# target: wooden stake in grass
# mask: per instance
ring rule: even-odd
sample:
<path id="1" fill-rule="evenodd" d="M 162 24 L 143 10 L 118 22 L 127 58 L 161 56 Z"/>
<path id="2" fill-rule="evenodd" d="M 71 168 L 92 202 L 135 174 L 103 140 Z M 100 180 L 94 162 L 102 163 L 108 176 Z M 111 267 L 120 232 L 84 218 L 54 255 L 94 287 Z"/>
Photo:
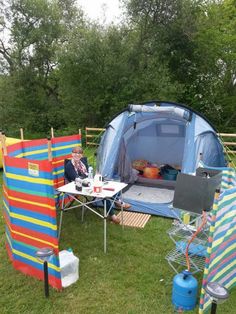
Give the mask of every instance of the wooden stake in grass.
<path id="1" fill-rule="evenodd" d="M 52 126 L 51 129 L 51 138 L 54 138 L 54 130 Z"/>
<path id="2" fill-rule="evenodd" d="M 5 133 L 1 131 L 1 140 L 3 151 L 3 155 L 6 156 L 7 156 L 6 140 L 6 138 Z"/>
<path id="3" fill-rule="evenodd" d="M 23 128 L 20 128 L 20 136 L 22 141 L 24 141 L 24 137 Z"/>
<path id="4" fill-rule="evenodd" d="M 48 141 L 48 160 L 51 161 L 52 161 L 52 148 L 51 143 L 51 139 L 49 136 Z"/>

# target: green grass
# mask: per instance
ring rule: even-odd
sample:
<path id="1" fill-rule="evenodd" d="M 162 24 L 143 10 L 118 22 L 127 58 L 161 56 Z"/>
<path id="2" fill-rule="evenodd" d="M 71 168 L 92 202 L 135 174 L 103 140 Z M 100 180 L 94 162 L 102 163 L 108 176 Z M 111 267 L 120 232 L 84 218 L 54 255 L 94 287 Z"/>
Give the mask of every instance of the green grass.
<path id="1" fill-rule="evenodd" d="M 119 225 L 108 224 L 108 254 L 103 253 L 103 221 L 88 211 L 85 216 L 85 222 L 81 223 L 75 212 L 71 211 L 64 214 L 61 238 L 60 249 L 71 247 L 80 260 L 80 279 L 74 284 L 60 292 L 50 288 L 50 295 L 49 299 L 44 298 L 43 282 L 22 274 L 13 268 L 8 258 L 5 248 L 4 221 L 1 214 L 0 227 L 1 236 L 0 269 L 1 273 L 0 286 L 0 313 L 102 313 L 125 313 L 129 314 L 150 313 L 174 313 L 171 301 L 171 292 L 174 273 L 165 260 L 165 256 L 169 250 L 173 248 L 173 244 L 167 235 L 166 230 L 171 227 L 172 220 L 156 217 L 152 217 L 143 230 L 127 227 L 123 230 Z M 217 313 L 235 313 L 236 303 L 236 292 L 233 291 L 230 298 L 226 303 L 219 305 Z M 189 312 L 190 313 L 197 313 L 197 309 Z M 0 173 L 0 184 L 2 181 L 2 173 Z"/>

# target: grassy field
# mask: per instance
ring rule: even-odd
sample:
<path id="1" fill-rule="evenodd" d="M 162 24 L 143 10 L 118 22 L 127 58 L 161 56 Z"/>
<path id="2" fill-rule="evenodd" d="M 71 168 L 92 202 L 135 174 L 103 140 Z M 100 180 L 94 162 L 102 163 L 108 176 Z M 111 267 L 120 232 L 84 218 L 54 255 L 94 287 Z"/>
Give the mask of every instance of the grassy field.
<path id="1" fill-rule="evenodd" d="M 61 238 L 60 249 L 71 247 L 80 260 L 80 279 L 73 285 L 59 292 L 51 288 L 49 300 L 44 297 L 43 283 L 33 278 L 24 275 L 14 270 L 7 256 L 5 248 L 4 221 L 1 213 L 0 227 L 1 237 L 0 266 L 1 275 L 0 286 L 0 313 L 79 313 L 83 314 L 90 313 L 122 313 L 132 314 L 151 313 L 170 314 L 174 312 L 171 302 L 171 292 L 174 273 L 165 260 L 165 256 L 169 250 L 173 248 L 173 243 L 168 237 L 166 232 L 171 226 L 172 220 L 156 217 L 152 217 L 143 230 L 128 227 L 123 230 L 119 225 L 108 224 L 108 254 L 103 254 L 103 221 L 87 211 L 84 224 L 80 222 L 75 212 L 71 211 L 64 214 L 64 218 Z M 236 303 L 236 291 L 232 291 L 230 298 L 226 303 L 219 305 L 217 313 L 235 313 Z M 0 185 L 2 182 L 2 172 L 0 172 Z M 188 313 L 198 313 L 197 309 Z M 198 275 L 199 283 L 202 275 Z M 2 206 L 2 193 L 0 201 Z"/>

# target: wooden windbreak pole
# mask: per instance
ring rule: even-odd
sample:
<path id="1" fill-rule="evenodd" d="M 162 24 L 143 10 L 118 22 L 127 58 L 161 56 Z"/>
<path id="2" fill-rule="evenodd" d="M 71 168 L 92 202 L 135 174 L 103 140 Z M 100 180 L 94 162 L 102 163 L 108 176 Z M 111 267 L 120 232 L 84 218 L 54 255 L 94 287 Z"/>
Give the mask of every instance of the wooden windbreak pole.
<path id="1" fill-rule="evenodd" d="M 52 150 L 51 139 L 49 136 L 48 141 L 48 160 L 51 161 L 52 161 Z"/>
<path id="2" fill-rule="evenodd" d="M 20 128 L 20 136 L 22 141 L 24 141 L 24 135 L 23 128 Z"/>
<path id="3" fill-rule="evenodd" d="M 54 130 L 52 126 L 51 129 L 51 138 L 54 138 Z"/>
<path id="4" fill-rule="evenodd" d="M 3 149 L 3 142 L 2 135 L 3 137 L 2 133 L 2 130 L 0 130 L 0 142 L 2 146 Z"/>
<path id="5" fill-rule="evenodd" d="M 3 151 L 3 155 L 6 156 L 7 156 L 6 140 L 6 138 L 5 133 L 1 131 L 1 140 Z"/>
<path id="6" fill-rule="evenodd" d="M 80 146 L 82 147 L 81 132 L 81 129 L 79 129 L 79 133 L 81 142 Z"/>

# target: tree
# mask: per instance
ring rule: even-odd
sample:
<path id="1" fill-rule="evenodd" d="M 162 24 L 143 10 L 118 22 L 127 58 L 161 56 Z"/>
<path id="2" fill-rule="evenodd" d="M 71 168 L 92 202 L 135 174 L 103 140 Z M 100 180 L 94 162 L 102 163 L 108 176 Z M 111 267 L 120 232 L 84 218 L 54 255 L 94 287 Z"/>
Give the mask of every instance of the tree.
<path id="1" fill-rule="evenodd" d="M 56 128 L 64 125 L 63 116 L 61 111 L 62 107 L 58 92 L 58 79 L 57 75 L 58 59 L 58 54 L 61 48 L 67 40 L 67 35 L 71 25 L 76 24 L 81 16 L 74 5 L 75 1 L 69 0 L 65 1 L 49 0 L 11 0 L 5 7 L 4 15 L 5 19 L 3 25 L 10 25 L 9 32 L 10 30 L 8 43 L 1 41 L 0 53 L 4 59 L 7 66 L 5 70 L 15 91 L 15 96 L 11 106 L 15 107 L 17 111 L 23 113 L 17 118 L 27 115 L 26 119 L 22 119 L 21 125 L 31 131 L 43 132 L 52 125 Z"/>

